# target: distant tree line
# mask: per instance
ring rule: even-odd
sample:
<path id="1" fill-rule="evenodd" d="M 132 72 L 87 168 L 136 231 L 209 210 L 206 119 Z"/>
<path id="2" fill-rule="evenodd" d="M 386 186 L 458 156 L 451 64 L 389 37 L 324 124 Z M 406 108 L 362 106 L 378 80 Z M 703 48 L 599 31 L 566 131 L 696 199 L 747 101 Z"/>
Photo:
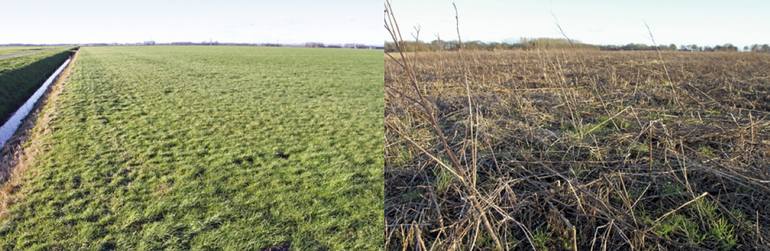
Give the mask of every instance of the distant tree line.
<path id="1" fill-rule="evenodd" d="M 463 49 L 468 50 L 519 50 L 542 49 L 560 49 L 573 48 L 599 50 L 599 46 L 582 43 L 574 40 L 570 41 L 562 38 L 520 38 L 518 42 L 505 42 L 501 43 L 497 42 L 468 41 L 462 43 Z M 434 40 L 430 42 L 414 41 L 405 41 L 401 49 L 410 52 L 421 51 L 456 50 L 460 49 L 460 43 L 456 40 L 445 41 L 441 40 Z M 394 42 L 384 42 L 385 51 L 392 52 L 399 49 Z"/>
<path id="2" fill-rule="evenodd" d="M 308 42 L 300 45 L 304 47 L 323 48 L 342 48 L 363 49 L 383 49 L 383 47 L 379 46 L 367 45 L 363 44 L 349 43 L 343 45 L 335 44 L 326 44 L 318 42 Z"/>
<path id="3" fill-rule="evenodd" d="M 730 43 L 722 45 L 708 46 L 699 46 L 695 44 L 677 46 L 676 44 L 662 45 L 655 46 L 651 45 L 630 43 L 626 45 L 595 45 L 585 44 L 574 40 L 570 41 L 562 38 L 520 38 L 518 42 L 504 42 L 502 43 L 494 42 L 470 41 L 462 43 L 465 50 L 520 50 L 543 49 L 559 49 L 574 48 L 594 50 L 614 50 L 635 51 L 639 50 L 684 51 L 706 51 L 710 52 L 719 51 L 738 51 L 739 48 Z M 401 49 L 410 52 L 421 51 L 456 50 L 460 48 L 460 44 L 457 40 L 445 41 L 434 40 L 430 42 L 414 41 L 404 41 Z M 745 51 L 770 53 L 770 45 L 766 44 L 756 44 L 742 48 Z M 385 52 L 393 52 L 399 49 L 395 43 L 385 41 L 384 46 Z"/>
<path id="4" fill-rule="evenodd" d="M 744 49 L 745 51 L 758 52 L 770 53 L 770 45 L 766 44 L 761 45 L 757 44 L 756 44 L 749 46 L 745 46 Z"/>
<path id="5" fill-rule="evenodd" d="M 735 46 L 729 43 L 728 43 L 724 45 L 715 45 L 714 47 L 706 46 L 699 51 L 738 51 L 738 48 Z"/>
<path id="6" fill-rule="evenodd" d="M 675 44 L 654 46 L 642 44 L 636 44 L 630 43 L 630 44 L 618 46 L 619 45 L 602 45 L 600 46 L 602 50 L 661 50 L 665 51 L 668 50 L 673 51 L 677 50 L 684 51 L 738 51 L 738 47 L 735 46 L 729 43 L 723 45 L 709 46 L 699 46 L 694 44 L 690 45 L 682 45 L 678 47 Z"/>
<path id="7" fill-rule="evenodd" d="M 675 44 L 654 46 L 651 45 L 630 43 L 626 45 L 601 45 L 599 46 L 601 50 L 627 50 L 625 51 L 632 50 L 634 51 L 639 50 L 669 50 L 673 51 L 677 50 L 677 46 Z"/>
<path id="8" fill-rule="evenodd" d="M 691 51 L 704 51 L 708 52 L 721 51 L 734 52 L 738 51 L 739 48 L 730 43 L 722 45 L 708 46 L 699 46 L 695 44 L 685 45 L 681 45 L 678 47 L 674 44 L 658 46 L 657 47 L 643 44 L 636 44 L 630 43 L 630 44 L 618 46 L 619 45 L 600 45 L 601 50 L 668 50 Z M 743 51 L 760 52 L 770 52 L 770 45 L 766 44 L 762 45 L 758 44 L 743 47 Z"/>

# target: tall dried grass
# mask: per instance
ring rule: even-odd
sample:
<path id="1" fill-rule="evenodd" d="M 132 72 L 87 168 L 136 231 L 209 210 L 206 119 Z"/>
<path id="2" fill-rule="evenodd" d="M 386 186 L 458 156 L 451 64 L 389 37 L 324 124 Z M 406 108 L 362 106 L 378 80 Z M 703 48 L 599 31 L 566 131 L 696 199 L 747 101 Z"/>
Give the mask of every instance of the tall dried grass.
<path id="1" fill-rule="evenodd" d="M 540 50 L 536 51 L 481 51 L 421 53 L 419 57 L 404 53 L 387 54 L 385 59 L 386 113 L 386 170 L 385 237 L 387 250 L 409 250 L 624 249 L 692 249 L 767 249 L 770 231 L 762 226 L 770 225 L 770 171 L 770 79 L 768 55 L 734 53 L 614 52 Z M 393 11 L 386 2 L 386 25 L 397 43 L 401 41 Z"/>

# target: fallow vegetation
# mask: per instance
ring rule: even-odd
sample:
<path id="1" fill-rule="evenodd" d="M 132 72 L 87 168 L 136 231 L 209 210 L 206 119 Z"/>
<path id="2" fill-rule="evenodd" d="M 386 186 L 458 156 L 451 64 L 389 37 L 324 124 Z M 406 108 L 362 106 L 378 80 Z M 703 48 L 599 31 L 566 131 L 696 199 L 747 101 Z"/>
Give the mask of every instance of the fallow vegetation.
<path id="1" fill-rule="evenodd" d="M 392 52 L 385 55 L 385 134 L 385 241 L 387 250 L 760 250 L 770 248 L 770 171 L 770 55 L 758 53 L 713 52 L 707 53 L 638 51 L 634 52 L 589 51 L 576 49 L 536 50 L 524 51 L 482 51 Z M 386 25 L 397 43 L 402 40 L 391 12 L 386 12 Z"/>

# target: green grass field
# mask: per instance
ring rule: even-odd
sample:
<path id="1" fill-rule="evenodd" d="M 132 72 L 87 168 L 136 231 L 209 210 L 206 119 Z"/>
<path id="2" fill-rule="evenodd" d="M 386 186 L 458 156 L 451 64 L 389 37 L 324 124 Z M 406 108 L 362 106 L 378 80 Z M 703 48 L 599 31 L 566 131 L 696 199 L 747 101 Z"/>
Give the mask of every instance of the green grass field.
<path id="1" fill-rule="evenodd" d="M 2 125 L 45 81 L 70 55 L 69 50 L 61 49 L 20 56 L 5 58 L 0 59 L 0 125 Z M 4 47 L 0 47 L 0 54 L 2 54 Z"/>
<path id="2" fill-rule="evenodd" d="M 384 107 L 382 51 L 246 47 L 87 47 L 81 48 L 70 77 L 57 101 L 43 111 L 54 116 L 45 133 L 32 136 L 44 146 L 23 175 L 24 179 L 0 227 L 0 249 L 49 250 L 187 250 L 253 250 L 290 243 L 292 250 L 379 250 L 385 245 L 382 236 L 383 210 L 383 119 Z"/>
<path id="3" fill-rule="evenodd" d="M 55 49 L 55 47 L 0 47 L 0 56 L 26 52 L 32 51 L 43 50 L 51 49 Z"/>

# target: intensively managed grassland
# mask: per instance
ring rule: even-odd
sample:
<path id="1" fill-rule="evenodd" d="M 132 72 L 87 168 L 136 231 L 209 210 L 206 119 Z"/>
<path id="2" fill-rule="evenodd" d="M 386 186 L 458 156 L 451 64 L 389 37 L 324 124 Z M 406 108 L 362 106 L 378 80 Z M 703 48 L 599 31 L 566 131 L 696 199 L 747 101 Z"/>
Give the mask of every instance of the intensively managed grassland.
<path id="1" fill-rule="evenodd" d="M 52 50 L 33 54 L 0 59 L 0 126 L 45 82 L 45 81 L 70 55 L 70 51 L 66 50 Z"/>
<path id="2" fill-rule="evenodd" d="M 55 49 L 55 47 L 0 47 L 0 56 L 26 52 L 33 51 L 45 50 L 50 49 Z"/>
<path id="3" fill-rule="evenodd" d="M 420 53 L 407 55 L 408 61 L 402 61 L 399 53 L 392 54 L 398 61 L 385 56 L 386 115 L 385 190 L 386 249 L 391 250 L 643 250 L 767 250 L 770 242 L 770 121 L 770 55 L 754 53 L 621 52 L 595 52 L 568 50 Z"/>
<path id="4" fill-rule="evenodd" d="M 62 92 L 45 110 L 53 119 L 31 141 L 42 143 L 35 156 L 18 187 L 0 230 L 0 249 L 91 250 L 253 250 L 290 243 L 292 250 L 374 250 L 382 248 L 383 196 L 383 124 L 382 51 L 235 47 L 86 47 L 78 53 L 73 71 Z"/>

